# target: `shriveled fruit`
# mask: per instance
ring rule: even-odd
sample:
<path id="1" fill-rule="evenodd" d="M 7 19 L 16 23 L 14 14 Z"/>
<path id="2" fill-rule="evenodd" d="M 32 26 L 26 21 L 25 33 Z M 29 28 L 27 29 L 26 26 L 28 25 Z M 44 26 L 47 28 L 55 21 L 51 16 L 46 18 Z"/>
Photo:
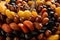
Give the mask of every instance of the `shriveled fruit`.
<path id="1" fill-rule="evenodd" d="M 9 25 L 8 24 L 4 24 L 3 23 L 2 28 L 5 32 L 10 33 L 12 31 Z"/>
<path id="2" fill-rule="evenodd" d="M 17 24 L 15 23 L 10 23 L 10 25 L 11 29 L 15 30 L 19 30 L 19 28 Z"/>
<path id="3" fill-rule="evenodd" d="M 32 32 L 34 29 L 33 23 L 30 21 L 27 20 L 22 23 L 27 26 Z"/>
<path id="4" fill-rule="evenodd" d="M 27 28 L 24 24 L 20 23 L 18 25 L 22 30 L 24 33 L 28 33 L 28 29 Z"/>

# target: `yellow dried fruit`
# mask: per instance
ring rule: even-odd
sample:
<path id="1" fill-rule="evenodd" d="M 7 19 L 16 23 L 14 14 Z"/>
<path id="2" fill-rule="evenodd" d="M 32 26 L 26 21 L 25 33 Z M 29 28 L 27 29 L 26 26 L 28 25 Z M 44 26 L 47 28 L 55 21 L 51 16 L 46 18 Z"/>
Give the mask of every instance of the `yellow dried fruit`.
<path id="1" fill-rule="evenodd" d="M 25 10 L 24 13 L 24 17 L 27 19 L 32 15 L 30 11 L 29 10 Z"/>
<path id="2" fill-rule="evenodd" d="M 47 1 L 46 4 L 47 5 L 52 5 L 51 1 Z"/>
<path id="3" fill-rule="evenodd" d="M 16 13 L 11 11 L 11 15 L 16 16 L 17 14 Z"/>
<path id="4" fill-rule="evenodd" d="M 11 11 L 7 9 L 5 12 L 5 15 L 9 18 L 13 18 L 13 15 L 11 15 Z"/>
<path id="5" fill-rule="evenodd" d="M 58 40 L 59 39 L 59 35 L 55 34 L 57 35 L 53 35 L 48 38 L 48 40 Z"/>
<path id="6" fill-rule="evenodd" d="M 20 10 L 18 13 L 19 18 L 20 17 L 24 17 L 24 12 Z"/>
<path id="7" fill-rule="evenodd" d="M 5 14 L 6 7 L 1 5 L 0 6 L 0 10 L 1 14 L 5 15 L 3 14 Z"/>
<path id="8" fill-rule="evenodd" d="M 6 2 L 10 2 L 10 0 L 5 0 Z"/>
<path id="9" fill-rule="evenodd" d="M 32 15 L 35 17 L 39 16 L 37 15 L 39 14 L 35 11 L 32 11 Z"/>
<path id="10" fill-rule="evenodd" d="M 60 17 L 60 7 L 57 7 L 55 10 L 59 17 Z"/>
<path id="11" fill-rule="evenodd" d="M 34 5 L 34 1 L 28 1 L 28 5 L 29 3 L 30 7 L 33 3 Z"/>

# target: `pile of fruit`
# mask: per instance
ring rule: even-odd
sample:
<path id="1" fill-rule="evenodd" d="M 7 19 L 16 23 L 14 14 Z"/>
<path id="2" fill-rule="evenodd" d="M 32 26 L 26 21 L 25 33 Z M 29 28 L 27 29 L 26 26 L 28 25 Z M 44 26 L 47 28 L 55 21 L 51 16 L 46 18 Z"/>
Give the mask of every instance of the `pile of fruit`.
<path id="1" fill-rule="evenodd" d="M 60 40 L 60 3 L 58 1 L 50 0 L 6 0 L 4 1 L 0 1 L 0 40 Z"/>

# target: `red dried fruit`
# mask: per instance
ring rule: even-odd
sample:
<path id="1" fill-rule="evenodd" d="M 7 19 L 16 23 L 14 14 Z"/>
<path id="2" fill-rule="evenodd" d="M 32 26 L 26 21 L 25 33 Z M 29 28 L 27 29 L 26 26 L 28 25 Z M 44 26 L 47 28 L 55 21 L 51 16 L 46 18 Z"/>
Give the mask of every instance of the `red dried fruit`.
<path id="1" fill-rule="evenodd" d="M 9 25 L 8 24 L 4 24 L 3 23 L 2 28 L 5 32 L 10 33 L 12 31 Z"/>
<path id="2" fill-rule="evenodd" d="M 49 19 L 49 17 L 48 19 L 47 17 L 43 19 L 42 22 L 43 25 L 47 23 L 48 23 Z"/>
<path id="3" fill-rule="evenodd" d="M 20 23 L 18 25 L 22 30 L 24 33 L 28 33 L 28 30 L 24 24 Z"/>
<path id="4" fill-rule="evenodd" d="M 42 15 L 42 18 L 48 17 L 48 13 L 46 12 L 45 11 Z"/>
<path id="5" fill-rule="evenodd" d="M 43 25 L 40 23 L 35 22 L 34 24 L 36 29 L 40 30 L 41 28 L 42 30 Z"/>
<path id="6" fill-rule="evenodd" d="M 40 15 L 38 16 L 37 16 L 35 21 L 37 22 L 41 22 L 42 21 L 42 17 Z"/>
<path id="7" fill-rule="evenodd" d="M 42 40 L 44 35 L 42 32 L 41 34 L 39 34 L 37 38 L 40 40 Z"/>
<path id="8" fill-rule="evenodd" d="M 17 24 L 15 23 L 10 23 L 10 25 L 11 29 L 16 30 L 20 30 Z"/>
<path id="9" fill-rule="evenodd" d="M 47 37 L 51 35 L 51 31 L 50 30 L 46 30 L 45 34 Z"/>
<path id="10" fill-rule="evenodd" d="M 43 13 L 47 11 L 46 7 L 45 9 L 44 7 L 41 12 Z"/>
<path id="11" fill-rule="evenodd" d="M 30 21 L 27 20 L 23 22 L 24 25 L 28 27 L 32 32 L 34 29 L 33 23 Z"/>

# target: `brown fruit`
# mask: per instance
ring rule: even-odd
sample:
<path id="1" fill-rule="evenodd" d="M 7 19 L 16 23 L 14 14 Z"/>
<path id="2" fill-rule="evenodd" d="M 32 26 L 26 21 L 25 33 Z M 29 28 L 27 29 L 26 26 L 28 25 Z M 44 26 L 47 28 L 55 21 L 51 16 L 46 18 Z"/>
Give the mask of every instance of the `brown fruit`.
<path id="1" fill-rule="evenodd" d="M 20 23 L 18 25 L 24 33 L 28 33 L 28 29 L 27 28 L 24 24 Z"/>
<path id="2" fill-rule="evenodd" d="M 42 18 L 48 17 L 48 13 L 46 12 L 45 11 L 42 15 Z"/>
<path id="3" fill-rule="evenodd" d="M 34 29 L 33 23 L 30 21 L 27 20 L 23 22 L 24 25 L 28 27 L 32 32 Z"/>
<path id="4" fill-rule="evenodd" d="M 21 40 L 17 37 L 15 37 L 14 40 Z"/>
<path id="5" fill-rule="evenodd" d="M 17 24 L 15 23 L 10 23 L 10 25 L 11 29 L 16 30 L 20 30 Z"/>
<path id="6" fill-rule="evenodd" d="M 5 32 L 10 33 L 12 31 L 9 25 L 8 24 L 4 24 L 3 23 L 2 28 Z"/>
<path id="7" fill-rule="evenodd" d="M 6 37 L 6 40 L 12 40 L 12 38 L 8 37 Z"/>
<path id="8" fill-rule="evenodd" d="M 2 27 L 0 23 L 0 29 Z"/>
<path id="9" fill-rule="evenodd" d="M 42 32 L 41 34 L 39 34 L 37 38 L 40 40 L 42 40 L 44 35 Z"/>
<path id="10" fill-rule="evenodd" d="M 35 22 L 34 24 L 36 29 L 40 30 L 41 28 L 42 30 L 43 25 L 40 23 Z"/>
<path id="11" fill-rule="evenodd" d="M 36 38 L 34 37 L 32 38 L 30 39 L 32 40 L 36 40 Z"/>
<path id="12" fill-rule="evenodd" d="M 51 35 L 51 31 L 50 30 L 46 30 L 45 34 L 47 37 Z"/>
<path id="13" fill-rule="evenodd" d="M 40 15 L 36 17 L 35 21 L 37 22 L 41 22 L 42 21 L 42 17 Z"/>
<path id="14" fill-rule="evenodd" d="M 43 13 L 47 11 L 46 7 L 45 9 L 44 7 L 41 12 Z"/>
<path id="15" fill-rule="evenodd" d="M 48 23 L 49 19 L 50 18 L 44 18 L 42 21 L 42 23 L 43 25 L 47 23 Z"/>

